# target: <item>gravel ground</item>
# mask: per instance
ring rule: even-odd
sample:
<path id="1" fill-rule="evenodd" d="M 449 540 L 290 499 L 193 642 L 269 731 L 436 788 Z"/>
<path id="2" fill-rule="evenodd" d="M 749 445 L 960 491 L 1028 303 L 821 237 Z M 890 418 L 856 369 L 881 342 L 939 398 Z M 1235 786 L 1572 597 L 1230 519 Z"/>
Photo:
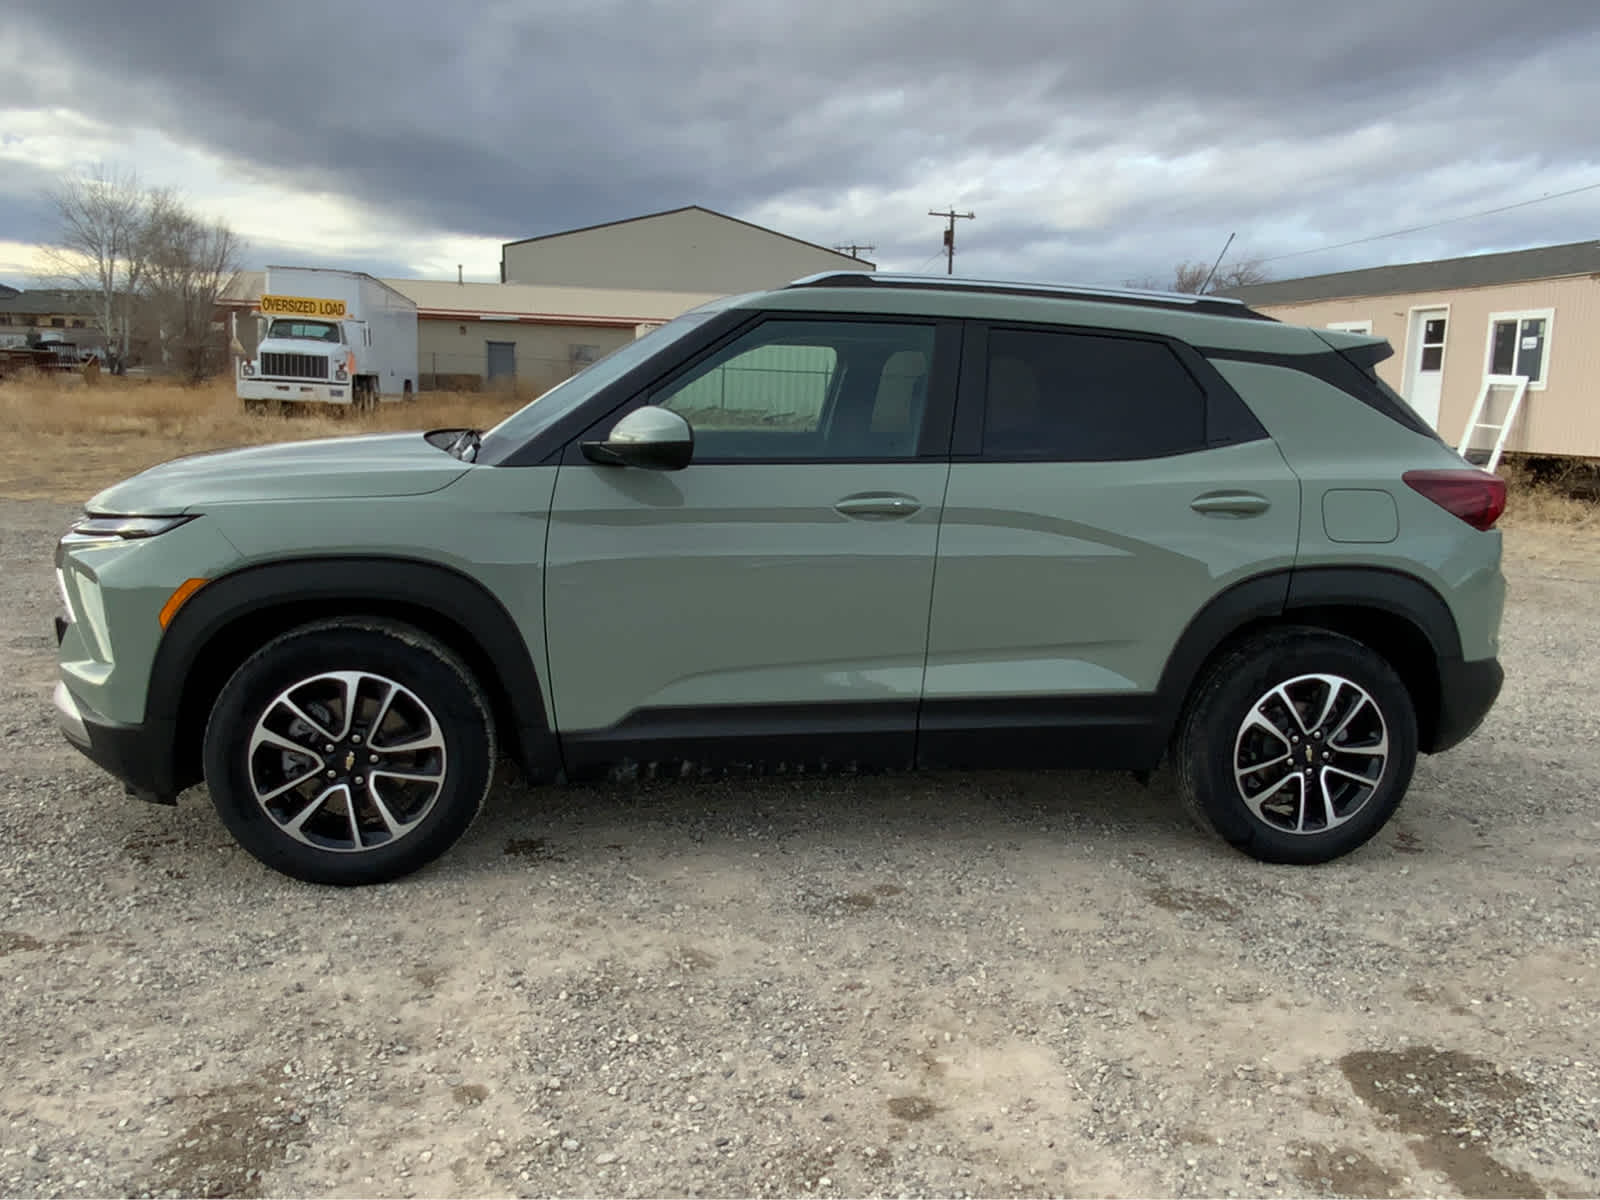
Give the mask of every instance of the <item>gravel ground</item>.
<path id="1" fill-rule="evenodd" d="M 59 740 L 46 702 L 53 679 L 51 543 L 73 510 L 45 503 L 0 502 L 0 722 L 7 753 L 0 797 L 0 1194 L 411 1195 L 597 1194 L 814 1195 L 1593 1195 L 1600 1191 L 1600 871 L 1600 702 L 1592 685 L 1600 555 L 1552 534 L 1512 532 L 1505 695 L 1481 734 L 1457 751 L 1425 762 L 1397 819 L 1364 851 L 1322 869 L 1263 867 L 1194 832 L 1159 777 L 1148 789 L 1120 775 L 1006 774 L 537 789 L 503 781 L 480 822 L 442 863 L 396 885 L 337 892 L 279 878 L 234 847 L 199 790 L 174 810 L 141 806 Z"/>

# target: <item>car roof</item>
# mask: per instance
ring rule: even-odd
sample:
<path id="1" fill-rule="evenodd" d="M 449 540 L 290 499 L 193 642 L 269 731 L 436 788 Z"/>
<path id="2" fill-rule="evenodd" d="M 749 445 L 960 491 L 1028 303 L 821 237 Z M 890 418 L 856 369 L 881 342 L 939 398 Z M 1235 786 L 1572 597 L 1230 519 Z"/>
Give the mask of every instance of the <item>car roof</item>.
<path id="1" fill-rule="evenodd" d="M 1282 324 L 1230 298 L 1124 289 L 861 272 L 831 272 L 805 277 L 777 289 L 729 298 L 725 307 L 780 311 L 985 320 L 1155 334 L 1175 338 L 1197 347 L 1297 354 L 1326 353 L 1330 346 L 1309 329 Z"/>

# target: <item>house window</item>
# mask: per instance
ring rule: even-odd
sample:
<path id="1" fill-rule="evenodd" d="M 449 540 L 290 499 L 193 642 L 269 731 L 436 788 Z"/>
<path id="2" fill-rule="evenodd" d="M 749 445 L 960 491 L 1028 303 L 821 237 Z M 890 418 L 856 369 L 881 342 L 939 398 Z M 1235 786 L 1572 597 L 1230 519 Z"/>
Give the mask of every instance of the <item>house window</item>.
<path id="1" fill-rule="evenodd" d="M 1367 335 L 1372 335 L 1372 320 L 1366 320 L 1331 322 L 1325 327 L 1331 331 L 1337 331 Z"/>
<path id="2" fill-rule="evenodd" d="M 62 328 L 66 327 L 66 318 L 62 317 L 55 317 L 50 320 L 51 327 Z"/>
<path id="3" fill-rule="evenodd" d="M 1489 327 L 1487 373 L 1494 375 L 1527 377 L 1530 388 L 1542 388 L 1546 381 L 1550 335 L 1553 324 L 1553 309 L 1523 312 L 1491 314 Z"/>
<path id="4" fill-rule="evenodd" d="M 569 356 L 572 363 L 586 365 L 596 361 L 601 357 L 600 346 L 591 344 L 569 344 Z"/>

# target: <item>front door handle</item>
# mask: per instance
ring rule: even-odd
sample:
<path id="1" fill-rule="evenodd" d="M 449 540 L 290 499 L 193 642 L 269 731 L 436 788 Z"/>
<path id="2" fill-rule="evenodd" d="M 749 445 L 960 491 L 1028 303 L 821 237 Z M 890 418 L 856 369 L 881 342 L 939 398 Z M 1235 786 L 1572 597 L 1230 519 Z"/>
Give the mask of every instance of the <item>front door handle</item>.
<path id="1" fill-rule="evenodd" d="M 1258 515 L 1270 509 L 1270 501 L 1265 497 L 1251 492 L 1214 492 L 1199 496 L 1190 503 L 1194 511 L 1207 515 L 1231 517 L 1241 517 Z"/>
<path id="2" fill-rule="evenodd" d="M 879 493 L 858 495 L 844 498 L 835 504 L 835 510 L 848 517 L 871 520 L 888 520 L 908 517 L 920 510 L 921 505 L 914 498 L 904 495 Z"/>

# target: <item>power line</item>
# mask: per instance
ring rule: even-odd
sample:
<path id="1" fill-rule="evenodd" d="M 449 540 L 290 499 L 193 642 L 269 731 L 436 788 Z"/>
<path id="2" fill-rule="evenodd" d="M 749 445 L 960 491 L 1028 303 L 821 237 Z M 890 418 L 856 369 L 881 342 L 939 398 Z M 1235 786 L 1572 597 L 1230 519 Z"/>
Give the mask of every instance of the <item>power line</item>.
<path id="1" fill-rule="evenodd" d="M 944 235 L 944 244 L 947 261 L 947 275 L 953 274 L 953 260 L 955 240 L 955 223 L 957 219 L 975 219 L 974 212 L 958 213 L 952 209 L 943 212 L 930 210 L 929 215 L 948 219 L 948 225 Z"/>
<path id="2" fill-rule="evenodd" d="M 848 253 L 851 258 L 859 259 L 861 252 L 873 252 L 876 247 L 872 245 L 837 244 L 832 247 L 838 253 Z"/>
<path id="3" fill-rule="evenodd" d="M 1467 214 L 1394 231 L 1300 251 L 1277 255 L 1257 260 L 1261 264 L 1359 245 L 1483 217 L 1585 192 L 1600 189 L 1600 181 L 1591 184 L 1478 212 Z"/>

